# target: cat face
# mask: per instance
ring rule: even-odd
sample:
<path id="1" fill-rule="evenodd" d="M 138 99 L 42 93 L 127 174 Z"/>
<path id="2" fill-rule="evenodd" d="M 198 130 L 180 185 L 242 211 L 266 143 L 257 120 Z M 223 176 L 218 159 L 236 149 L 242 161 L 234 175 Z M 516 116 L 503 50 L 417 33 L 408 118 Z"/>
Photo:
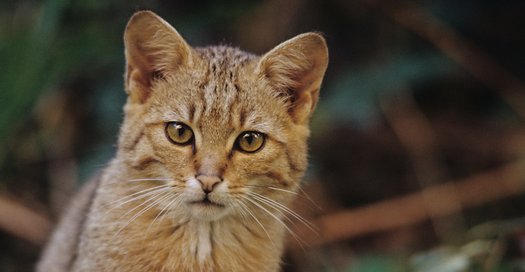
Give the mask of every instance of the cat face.
<path id="1" fill-rule="evenodd" d="M 327 63 L 326 45 L 322 37 L 313 33 L 301 35 L 280 45 L 260 58 L 230 47 L 191 48 L 170 25 L 151 12 L 140 12 L 129 21 L 125 36 L 127 66 L 126 87 L 129 96 L 125 111 L 125 118 L 119 141 L 118 158 L 126 164 L 131 178 L 159 183 L 158 187 L 163 189 L 159 206 L 168 211 L 173 210 L 201 220 L 216 220 L 232 214 L 245 215 L 253 206 L 263 209 L 279 209 L 279 205 L 286 205 L 293 195 L 306 168 L 308 125 L 308 119 L 316 103 L 321 82 Z"/>

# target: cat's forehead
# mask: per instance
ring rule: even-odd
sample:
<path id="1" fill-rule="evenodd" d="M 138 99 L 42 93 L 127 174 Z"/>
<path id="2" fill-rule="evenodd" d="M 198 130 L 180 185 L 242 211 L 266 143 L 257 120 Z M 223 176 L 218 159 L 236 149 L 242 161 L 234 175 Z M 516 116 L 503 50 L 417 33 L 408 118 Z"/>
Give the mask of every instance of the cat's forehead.
<path id="1" fill-rule="evenodd" d="M 233 69 L 240 67 L 244 65 L 248 62 L 256 58 L 256 55 L 243 51 L 237 48 L 226 46 L 209 46 L 207 47 L 199 47 L 195 48 L 195 51 L 199 56 L 203 62 L 209 65 L 210 70 L 220 73 L 222 71 Z"/>

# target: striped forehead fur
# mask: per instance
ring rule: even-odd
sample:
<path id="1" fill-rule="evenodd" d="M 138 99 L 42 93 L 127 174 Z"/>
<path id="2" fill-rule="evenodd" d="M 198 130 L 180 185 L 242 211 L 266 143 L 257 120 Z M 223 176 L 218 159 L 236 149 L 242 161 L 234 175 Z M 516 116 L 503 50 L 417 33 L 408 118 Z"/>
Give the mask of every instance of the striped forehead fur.
<path id="1" fill-rule="evenodd" d="M 255 56 L 235 48 L 224 46 L 210 46 L 212 47 L 198 48 L 196 50 L 207 67 L 206 76 L 202 85 L 204 87 L 198 92 L 202 92 L 201 96 L 204 102 L 205 115 L 209 115 L 213 112 L 223 116 L 231 116 L 232 108 L 240 91 L 238 84 L 238 72 L 251 60 L 255 58 Z M 219 95 L 221 99 L 217 99 Z"/>

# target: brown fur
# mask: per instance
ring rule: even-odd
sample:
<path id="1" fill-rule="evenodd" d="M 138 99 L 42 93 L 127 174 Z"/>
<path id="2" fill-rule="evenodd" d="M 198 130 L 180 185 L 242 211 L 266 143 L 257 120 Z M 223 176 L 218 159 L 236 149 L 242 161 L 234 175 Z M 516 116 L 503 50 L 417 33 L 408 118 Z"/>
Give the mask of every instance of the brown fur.
<path id="1" fill-rule="evenodd" d="M 39 264 L 38 271 L 278 271 L 286 230 L 283 219 L 294 215 L 285 210 L 298 187 L 307 165 L 308 120 L 315 106 L 328 58 L 325 40 L 316 33 L 303 34 L 283 43 L 261 57 L 223 46 L 200 48 L 191 48 L 172 27 L 152 12 L 137 12 L 129 21 L 125 34 L 127 68 L 125 84 L 128 97 L 116 156 L 104 171 L 92 200 L 86 202 L 86 192 L 79 196 L 61 222 Z M 166 122 L 180 121 L 191 127 L 195 136 L 193 145 L 180 146 L 169 141 L 164 133 Z M 266 142 L 259 152 L 245 153 L 235 149 L 235 140 L 243 131 L 257 131 L 266 134 Z M 204 195 L 197 179 L 199 175 L 223 179 L 209 195 L 209 200 L 223 207 L 192 203 L 202 200 Z"/>

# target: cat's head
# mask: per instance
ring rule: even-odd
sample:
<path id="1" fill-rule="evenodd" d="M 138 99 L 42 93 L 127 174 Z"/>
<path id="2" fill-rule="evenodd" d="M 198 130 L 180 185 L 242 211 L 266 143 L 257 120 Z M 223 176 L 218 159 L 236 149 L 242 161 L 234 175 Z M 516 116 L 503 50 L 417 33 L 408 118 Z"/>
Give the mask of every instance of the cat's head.
<path id="1" fill-rule="evenodd" d="M 191 48 L 174 28 L 152 12 L 143 11 L 137 13 L 130 19 L 125 32 L 126 62 L 125 87 L 128 94 L 124 121 L 119 140 L 118 159 L 126 165 L 129 176 L 137 180 L 156 179 L 151 186 L 156 182 L 168 186 L 175 206 L 198 218 L 214 220 L 231 213 L 242 213 L 244 205 L 259 205 L 268 206 L 270 199 L 283 203 L 288 201 L 297 188 L 307 165 L 307 139 L 309 134 L 308 121 L 318 99 L 320 85 L 328 62 L 327 46 L 321 35 L 314 33 L 302 34 L 279 45 L 261 57 L 246 53 L 234 48 L 221 46 L 217 47 Z"/>

